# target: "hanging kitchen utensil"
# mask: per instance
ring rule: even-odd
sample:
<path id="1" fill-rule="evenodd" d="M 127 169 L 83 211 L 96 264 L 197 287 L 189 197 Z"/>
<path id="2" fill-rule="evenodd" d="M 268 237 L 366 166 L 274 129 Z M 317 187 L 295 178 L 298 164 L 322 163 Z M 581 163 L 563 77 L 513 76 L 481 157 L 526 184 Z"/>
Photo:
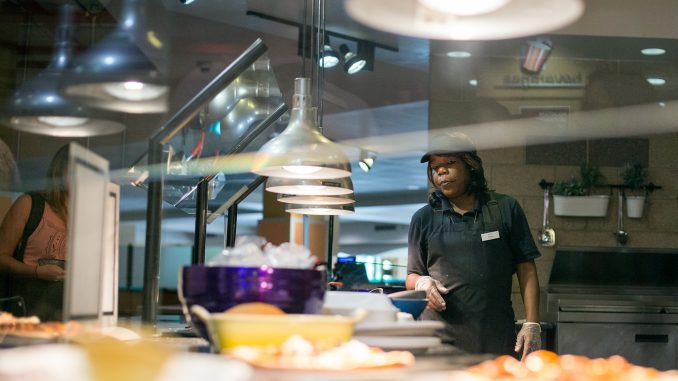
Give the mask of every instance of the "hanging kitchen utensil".
<path id="1" fill-rule="evenodd" d="M 624 189 L 620 188 L 618 191 L 618 207 L 617 226 L 617 230 L 615 233 L 617 240 L 619 244 L 624 245 L 628 242 L 628 233 L 624 230 L 623 223 L 623 216 L 624 194 Z"/>
<path id="2" fill-rule="evenodd" d="M 541 245 L 546 247 L 550 247 L 555 245 L 555 230 L 549 227 L 548 213 L 549 215 L 550 188 L 547 184 L 544 188 L 544 206 L 542 226 L 541 230 L 539 232 L 539 241 Z"/>

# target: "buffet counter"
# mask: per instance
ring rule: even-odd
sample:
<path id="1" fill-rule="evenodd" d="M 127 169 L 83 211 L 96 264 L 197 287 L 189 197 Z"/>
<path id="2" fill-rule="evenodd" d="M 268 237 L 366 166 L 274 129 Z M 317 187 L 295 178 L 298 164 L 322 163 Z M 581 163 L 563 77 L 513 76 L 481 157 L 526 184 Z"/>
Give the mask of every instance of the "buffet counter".
<path id="1" fill-rule="evenodd" d="M 412 365 L 401 367 L 371 368 L 367 369 L 342 371 L 294 370 L 264 369 L 253 367 L 253 372 L 250 381 L 315 381 L 319 380 L 328 381 L 334 380 L 339 381 L 374 381 L 385 380 L 392 381 L 405 380 L 412 381 L 413 379 L 430 380 L 446 379 L 447 374 L 451 371 L 463 369 L 497 357 L 492 355 L 475 355 L 467 354 L 452 346 L 445 345 L 434 348 L 430 348 L 424 353 L 415 355 L 415 361 Z M 173 348 L 186 351 L 209 352 L 211 346 L 203 339 L 199 338 L 177 337 L 172 332 L 153 339 L 153 340 Z M 206 354 L 206 356 L 222 357 L 225 361 L 228 357 L 218 354 Z"/>

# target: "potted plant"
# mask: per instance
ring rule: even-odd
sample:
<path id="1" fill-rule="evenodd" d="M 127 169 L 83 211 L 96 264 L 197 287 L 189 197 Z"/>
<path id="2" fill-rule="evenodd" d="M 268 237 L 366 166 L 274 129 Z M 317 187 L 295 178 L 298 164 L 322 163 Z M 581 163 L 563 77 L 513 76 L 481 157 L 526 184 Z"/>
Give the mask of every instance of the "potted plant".
<path id="1" fill-rule="evenodd" d="M 588 163 L 583 163 L 580 167 L 580 178 L 574 177 L 568 181 L 562 181 L 554 183 L 552 190 L 554 197 L 554 214 L 560 216 L 595 217 L 602 217 L 606 216 L 610 195 L 592 195 L 592 189 L 604 185 L 604 178 L 599 168 Z"/>
<path id="2" fill-rule="evenodd" d="M 623 183 L 627 188 L 628 192 L 625 194 L 627 211 L 627 216 L 631 218 L 641 218 L 643 214 L 646 192 L 645 187 L 647 175 L 647 169 L 643 167 L 640 163 L 625 163 L 622 169 L 622 177 Z"/>

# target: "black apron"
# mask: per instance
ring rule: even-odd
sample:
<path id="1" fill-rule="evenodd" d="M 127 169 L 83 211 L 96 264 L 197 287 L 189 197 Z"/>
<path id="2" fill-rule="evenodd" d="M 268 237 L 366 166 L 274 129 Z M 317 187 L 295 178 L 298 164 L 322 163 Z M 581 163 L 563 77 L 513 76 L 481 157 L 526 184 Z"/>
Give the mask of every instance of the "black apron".
<path id="1" fill-rule="evenodd" d="M 467 213 L 459 220 L 455 221 L 450 208 L 443 208 L 434 212 L 434 226 L 428 238 L 428 254 L 427 265 L 431 277 L 442 282 L 444 286 L 451 289 L 448 294 L 442 295 L 446 302 L 446 310 L 439 312 L 427 309 L 422 315 L 422 319 L 445 321 L 445 329 L 441 336 L 443 341 L 470 353 L 515 354 L 513 350 L 516 336 L 514 325 L 514 315 L 511 303 L 512 275 L 516 271 L 512 253 L 506 241 L 507 235 L 501 227 L 501 217 L 496 206 L 496 201 L 492 199 L 495 204 L 491 209 L 486 202 L 481 202 L 482 208 Z"/>

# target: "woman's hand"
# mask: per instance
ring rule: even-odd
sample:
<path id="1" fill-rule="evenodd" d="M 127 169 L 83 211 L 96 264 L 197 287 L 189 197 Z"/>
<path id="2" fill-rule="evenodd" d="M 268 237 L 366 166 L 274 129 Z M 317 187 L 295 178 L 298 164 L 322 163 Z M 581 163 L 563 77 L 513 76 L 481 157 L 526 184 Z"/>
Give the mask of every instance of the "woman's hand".
<path id="1" fill-rule="evenodd" d="M 415 290 L 421 290 L 426 291 L 428 301 L 427 308 L 437 311 L 442 311 L 446 309 L 446 304 L 441 294 L 447 294 L 450 290 L 446 288 L 439 281 L 434 279 L 429 276 L 420 276 L 417 280 L 415 286 Z"/>
<path id="2" fill-rule="evenodd" d="M 63 281 L 65 277 L 65 271 L 60 267 L 56 265 L 43 265 L 35 267 L 35 274 L 38 279 L 49 281 Z"/>

